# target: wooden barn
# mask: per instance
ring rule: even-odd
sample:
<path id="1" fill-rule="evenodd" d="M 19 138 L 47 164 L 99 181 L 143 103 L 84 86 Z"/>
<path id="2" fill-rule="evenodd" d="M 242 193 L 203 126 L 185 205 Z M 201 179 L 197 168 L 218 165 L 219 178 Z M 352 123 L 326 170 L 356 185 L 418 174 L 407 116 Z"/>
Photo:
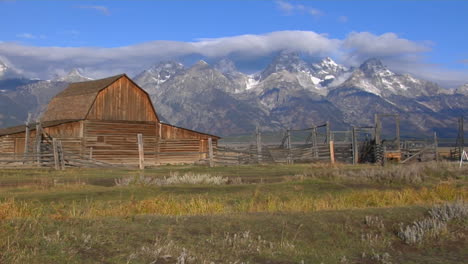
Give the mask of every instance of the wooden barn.
<path id="1" fill-rule="evenodd" d="M 209 142 L 216 147 L 219 137 L 212 135 L 170 125 L 161 122 L 154 108 L 149 95 L 126 75 L 122 74 L 104 79 L 74 83 L 58 94 L 51 100 L 39 123 L 12 127 L 0 130 L 0 155 L 14 155 L 17 159 L 36 153 L 40 153 L 44 148 L 44 144 L 59 141 L 66 160 L 68 156 L 114 164 L 138 164 L 143 152 L 145 165 L 152 165 L 182 163 L 193 163 L 207 158 Z M 141 142 L 139 150 L 138 136 Z"/>

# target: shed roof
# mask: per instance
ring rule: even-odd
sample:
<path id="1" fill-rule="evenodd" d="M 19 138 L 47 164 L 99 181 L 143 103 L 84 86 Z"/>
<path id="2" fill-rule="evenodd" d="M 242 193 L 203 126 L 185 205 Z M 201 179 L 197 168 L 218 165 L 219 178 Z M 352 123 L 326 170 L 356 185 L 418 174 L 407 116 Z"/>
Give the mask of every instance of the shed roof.
<path id="1" fill-rule="evenodd" d="M 179 126 L 177 126 L 162 122 L 159 123 L 162 125 L 164 125 L 176 128 L 185 130 L 199 134 L 205 135 L 216 139 L 221 139 L 221 137 L 214 135 L 203 132 L 196 131 L 191 129 L 184 128 Z"/>
<path id="2" fill-rule="evenodd" d="M 0 129 L 0 136 L 8 135 L 12 134 L 21 133 L 26 131 L 26 125 L 19 125 L 17 126 Z M 79 120 L 56 120 L 52 121 L 42 122 L 41 125 L 44 128 L 58 125 L 66 123 L 81 121 Z M 30 123 L 29 126 L 31 131 L 36 129 L 36 123 Z"/>

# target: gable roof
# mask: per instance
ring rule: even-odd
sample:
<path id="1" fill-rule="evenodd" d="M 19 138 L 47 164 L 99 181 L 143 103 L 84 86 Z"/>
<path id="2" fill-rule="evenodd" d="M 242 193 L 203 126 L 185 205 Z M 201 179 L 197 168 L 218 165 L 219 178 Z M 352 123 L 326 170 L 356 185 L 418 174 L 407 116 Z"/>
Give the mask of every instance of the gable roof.
<path id="1" fill-rule="evenodd" d="M 72 83 L 64 90 L 56 95 L 49 103 L 46 111 L 40 120 L 44 122 L 58 120 L 81 120 L 85 119 L 99 92 L 103 90 L 121 78 L 125 77 L 138 87 L 149 97 L 149 95 L 129 78 L 126 74 L 119 74 L 119 75 L 97 80 L 73 83 Z M 159 119 L 151 103 L 152 107 L 157 119 Z"/>
<path id="2" fill-rule="evenodd" d="M 119 74 L 119 75 L 108 77 L 103 79 L 88 81 L 72 83 L 64 90 L 56 95 L 55 98 L 58 98 L 72 96 L 76 96 L 88 94 L 96 94 L 116 81 L 122 77 L 127 76 L 124 74 Z"/>

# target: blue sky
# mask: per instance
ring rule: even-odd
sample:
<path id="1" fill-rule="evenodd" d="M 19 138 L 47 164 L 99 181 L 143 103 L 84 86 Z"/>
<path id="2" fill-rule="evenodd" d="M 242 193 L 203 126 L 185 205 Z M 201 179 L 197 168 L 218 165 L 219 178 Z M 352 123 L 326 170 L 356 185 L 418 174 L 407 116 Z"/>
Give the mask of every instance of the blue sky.
<path id="1" fill-rule="evenodd" d="M 85 1 L 52 1 L 0 0 L 0 11 L 3 22 L 0 26 L 0 58 L 18 68 L 24 68 L 26 73 L 35 71 L 33 66 L 29 66 L 25 63 L 43 55 L 48 56 L 53 53 L 58 58 L 46 60 L 53 65 L 67 59 L 67 68 L 77 63 L 82 67 L 96 71 L 84 57 L 93 56 L 93 52 L 109 51 L 124 47 L 128 49 L 151 50 L 147 56 L 155 61 L 165 56 L 154 53 L 154 49 L 169 50 L 168 54 L 180 55 L 173 50 L 186 43 L 198 43 L 196 52 L 213 57 L 229 54 L 243 54 L 258 56 L 292 45 L 292 49 L 314 56 L 328 55 L 345 64 L 357 64 L 368 56 L 380 57 L 389 65 L 400 71 L 409 71 L 421 77 L 439 76 L 440 81 L 468 82 L 468 1 L 271 1 Z M 275 33 L 279 36 L 266 37 L 262 46 L 270 45 L 263 54 L 251 54 L 256 45 L 248 47 L 248 42 L 257 41 L 257 37 Z M 212 52 L 222 47 L 236 44 L 247 47 L 221 52 Z M 127 59 L 146 57 L 144 53 L 132 53 Z M 63 49 L 51 47 L 63 47 L 86 48 L 79 59 L 80 49 Z M 104 56 L 101 63 L 105 64 L 113 59 Z M 302 38 L 304 32 L 318 34 Z M 174 41 L 163 45 L 160 40 Z M 141 65 L 150 64 L 146 60 Z M 96 58 L 93 63 L 99 63 Z M 225 43 L 227 37 L 229 45 Z"/>

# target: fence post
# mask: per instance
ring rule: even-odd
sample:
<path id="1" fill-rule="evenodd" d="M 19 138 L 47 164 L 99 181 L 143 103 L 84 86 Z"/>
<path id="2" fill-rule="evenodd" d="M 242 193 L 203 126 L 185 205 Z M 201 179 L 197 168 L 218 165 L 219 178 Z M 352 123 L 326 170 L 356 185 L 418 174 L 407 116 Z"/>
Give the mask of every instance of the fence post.
<path id="1" fill-rule="evenodd" d="M 213 167 L 213 151 L 212 138 L 208 138 L 208 143 L 209 159 L 209 167 Z"/>
<path id="2" fill-rule="evenodd" d="M 398 114 L 395 116 L 396 122 L 396 141 L 397 149 L 400 154 L 400 158 L 401 158 L 401 154 L 400 137 L 400 118 Z"/>
<path id="3" fill-rule="evenodd" d="M 40 166 L 41 158 L 41 135 L 42 137 L 41 125 L 39 121 L 37 121 L 36 124 L 36 158 L 37 166 Z"/>
<path id="4" fill-rule="evenodd" d="M 142 170 L 144 169 L 144 153 L 143 142 L 143 138 L 142 134 L 137 134 L 138 144 L 139 163 L 139 169 Z"/>
<path id="5" fill-rule="evenodd" d="M 352 144 L 353 160 L 353 164 L 357 164 L 359 162 L 358 145 L 357 137 L 356 133 L 356 129 L 353 125 L 352 130 Z"/>
<path id="6" fill-rule="evenodd" d="M 434 143 L 435 159 L 437 163 L 439 160 L 438 145 L 438 141 L 437 134 L 438 133 L 434 132 Z"/>
<path id="7" fill-rule="evenodd" d="M 257 154 L 257 162 L 260 163 L 262 162 L 262 153 L 261 136 L 261 132 L 259 127 L 257 125 L 256 132 L 256 136 Z"/>
<path id="8" fill-rule="evenodd" d="M 89 152 L 89 159 L 92 160 L 93 158 L 93 147 L 90 147 Z"/>
<path id="9" fill-rule="evenodd" d="M 329 143 L 331 140 L 331 135 L 330 122 L 328 121 L 326 121 L 326 143 Z"/>
<path id="10" fill-rule="evenodd" d="M 335 159 L 334 146 L 334 142 L 332 139 L 329 143 L 330 153 L 330 161 L 333 165 L 335 163 Z"/>
<path id="11" fill-rule="evenodd" d="M 291 137 L 290 128 L 288 128 L 287 131 L 287 151 L 288 149 L 287 158 L 287 164 L 292 164 L 293 162 L 291 155 Z"/>
<path id="12" fill-rule="evenodd" d="M 376 114 L 374 115 L 375 127 L 375 143 L 376 145 L 380 145 L 381 143 L 380 144 L 381 139 L 380 134 L 381 134 L 380 119 L 378 114 Z"/>
<path id="13" fill-rule="evenodd" d="M 317 127 L 313 127 L 312 134 L 313 132 L 312 136 L 312 140 L 314 152 L 314 157 L 317 158 L 318 158 L 318 153 L 317 136 Z"/>
<path id="14" fill-rule="evenodd" d="M 63 170 L 65 169 L 64 151 L 63 148 L 62 141 L 58 140 L 60 141 L 57 141 L 57 148 L 58 152 L 59 160 L 60 169 Z"/>
<path id="15" fill-rule="evenodd" d="M 59 161 L 60 163 L 59 156 L 57 146 L 57 142 L 56 138 L 53 138 L 52 141 L 53 149 L 54 165 L 55 170 L 59 170 L 60 168 Z"/>
<path id="16" fill-rule="evenodd" d="M 26 122 L 25 123 L 25 137 L 24 150 L 23 163 L 26 163 L 27 159 L 27 155 L 29 151 L 29 143 L 30 131 L 29 124 L 30 126 L 31 113 L 28 113 L 28 117 Z"/>
<path id="17" fill-rule="evenodd" d="M 461 159 L 463 158 L 462 154 L 464 150 L 464 118 L 462 115 L 459 119 L 459 127 L 458 136 L 457 143 L 458 141 L 459 158 Z"/>

